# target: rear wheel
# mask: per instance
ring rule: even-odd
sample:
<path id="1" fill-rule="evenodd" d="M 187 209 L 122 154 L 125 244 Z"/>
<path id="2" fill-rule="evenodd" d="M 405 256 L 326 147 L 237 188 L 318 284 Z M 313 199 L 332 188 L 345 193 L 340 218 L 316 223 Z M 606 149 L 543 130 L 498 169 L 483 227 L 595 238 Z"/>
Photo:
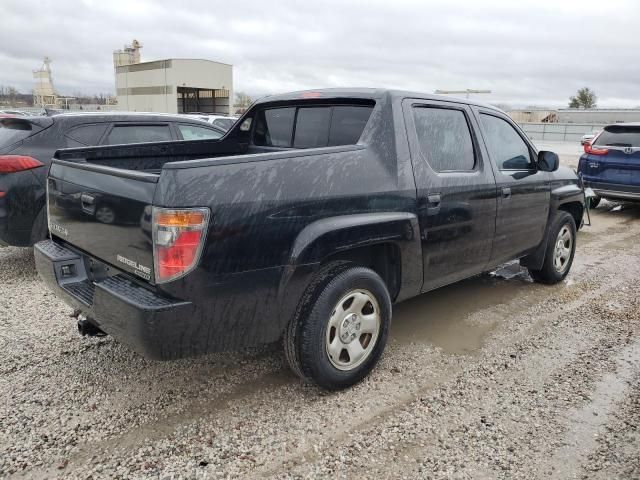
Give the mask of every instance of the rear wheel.
<path id="1" fill-rule="evenodd" d="M 594 209 L 596 209 L 600 203 L 601 201 L 601 197 L 593 196 L 595 197 L 589 197 L 589 208 Z"/>
<path id="2" fill-rule="evenodd" d="M 569 213 L 562 211 L 558 211 L 555 216 L 550 227 L 547 247 L 544 262 L 542 268 L 538 270 L 529 270 L 530 274 L 534 280 L 542 283 L 553 284 L 560 282 L 566 277 L 571 267 L 575 253 L 576 243 L 576 234 L 577 230 L 574 218 Z"/>
<path id="3" fill-rule="evenodd" d="M 303 378 L 311 381 L 326 389 L 335 390 L 349 387 L 364 378 L 377 363 L 385 347 L 391 318 L 391 301 L 384 281 L 372 270 L 346 263 L 327 265 L 320 271 L 305 294 L 298 310 L 285 334 L 285 353 L 293 371 Z"/>

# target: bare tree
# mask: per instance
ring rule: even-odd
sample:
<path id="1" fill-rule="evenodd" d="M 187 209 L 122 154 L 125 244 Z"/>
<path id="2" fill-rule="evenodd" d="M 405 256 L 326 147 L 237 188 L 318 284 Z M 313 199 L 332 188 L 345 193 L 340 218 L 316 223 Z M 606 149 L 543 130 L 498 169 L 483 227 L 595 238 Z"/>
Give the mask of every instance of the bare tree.
<path id="1" fill-rule="evenodd" d="M 247 94 L 243 92 L 236 92 L 235 97 L 234 108 L 238 111 L 243 112 L 253 103 L 253 99 Z"/>

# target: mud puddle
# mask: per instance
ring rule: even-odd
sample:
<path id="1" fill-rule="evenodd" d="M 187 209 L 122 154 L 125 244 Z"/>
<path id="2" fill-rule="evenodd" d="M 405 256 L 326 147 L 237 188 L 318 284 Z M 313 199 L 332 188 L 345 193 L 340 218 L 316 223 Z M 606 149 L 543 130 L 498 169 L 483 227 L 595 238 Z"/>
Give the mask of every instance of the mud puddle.
<path id="1" fill-rule="evenodd" d="M 503 266 L 491 273 L 482 275 L 433 291 L 399 304 L 395 307 L 390 339 L 392 343 L 406 344 L 414 342 L 431 344 L 440 348 L 445 352 L 455 354 L 469 354 L 481 348 L 488 335 L 505 321 L 509 319 L 513 312 L 519 312 L 540 301 L 539 291 L 541 286 L 532 282 L 526 271 L 515 262 Z"/>

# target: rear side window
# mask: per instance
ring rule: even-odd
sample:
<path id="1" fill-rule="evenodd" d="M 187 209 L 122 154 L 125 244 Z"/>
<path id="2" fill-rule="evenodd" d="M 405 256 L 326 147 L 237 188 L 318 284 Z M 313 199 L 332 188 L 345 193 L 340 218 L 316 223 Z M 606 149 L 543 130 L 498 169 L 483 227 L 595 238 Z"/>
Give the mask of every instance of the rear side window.
<path id="1" fill-rule="evenodd" d="M 602 146 L 634 147 L 640 147 L 640 126 L 607 126 L 594 142 L 595 145 Z"/>
<path id="2" fill-rule="evenodd" d="M 217 139 L 221 138 L 223 134 L 220 131 L 209 128 L 196 125 L 186 124 L 178 124 L 178 129 L 181 135 L 183 140 L 194 140 Z"/>
<path id="3" fill-rule="evenodd" d="M 101 124 L 96 124 L 84 125 L 71 129 L 66 134 L 67 139 L 85 146 L 90 146 L 97 145 L 100 139 L 106 130 L 108 124 L 103 123 Z M 68 146 L 76 146 L 68 142 L 67 142 Z"/>
<path id="4" fill-rule="evenodd" d="M 528 146 L 512 125 L 500 118 L 486 114 L 480 114 L 481 122 L 486 138 L 487 147 L 492 158 L 496 163 L 499 169 L 504 170 L 525 170 L 535 168 L 535 164 L 532 162 L 531 153 Z"/>
<path id="5" fill-rule="evenodd" d="M 137 143 L 154 142 L 171 141 L 172 139 L 169 125 L 116 125 L 109 133 L 104 144 L 109 145 Z"/>
<path id="6" fill-rule="evenodd" d="M 254 144 L 261 146 L 308 148 L 356 144 L 360 138 L 373 109 L 373 106 L 361 106 L 342 105 L 338 106 L 318 106 L 277 108 L 260 111 L 257 115 L 254 137 Z"/>
<path id="7" fill-rule="evenodd" d="M 433 169 L 438 172 L 451 171 L 472 171 L 475 166 L 475 157 L 470 130 L 464 112 L 459 110 L 428 107 L 415 107 L 413 111 L 417 137 L 422 154 Z"/>
<path id="8" fill-rule="evenodd" d="M 0 121 L 0 147 L 8 146 L 25 139 L 35 132 L 33 129 L 33 125 L 29 122 L 18 118 L 2 118 Z"/>

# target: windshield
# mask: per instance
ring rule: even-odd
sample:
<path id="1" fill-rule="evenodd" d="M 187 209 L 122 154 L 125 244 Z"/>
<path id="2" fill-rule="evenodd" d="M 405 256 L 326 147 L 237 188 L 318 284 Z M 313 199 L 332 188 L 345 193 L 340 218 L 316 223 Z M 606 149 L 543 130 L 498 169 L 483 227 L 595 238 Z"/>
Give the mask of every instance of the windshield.
<path id="1" fill-rule="evenodd" d="M 0 118 L 0 147 L 6 147 L 22 140 L 34 133 L 33 129 L 33 125 L 29 122 L 19 118 L 9 118 Z"/>

